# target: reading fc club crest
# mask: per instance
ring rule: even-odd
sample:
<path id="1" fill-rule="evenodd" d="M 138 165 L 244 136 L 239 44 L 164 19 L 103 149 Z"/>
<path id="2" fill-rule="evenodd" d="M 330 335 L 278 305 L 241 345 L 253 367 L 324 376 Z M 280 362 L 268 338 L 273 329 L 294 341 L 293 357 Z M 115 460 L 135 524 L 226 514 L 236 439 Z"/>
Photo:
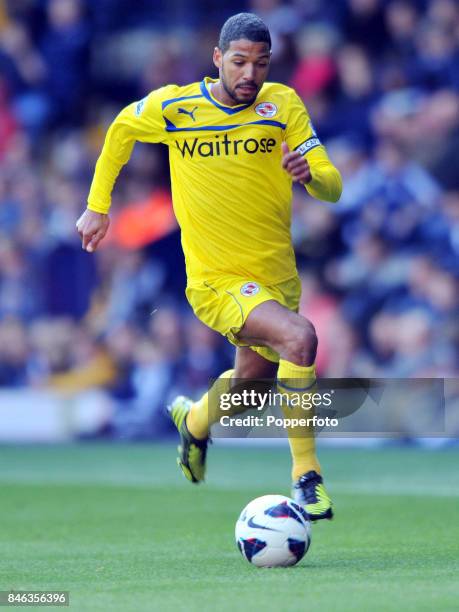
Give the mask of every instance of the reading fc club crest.
<path id="1" fill-rule="evenodd" d="M 264 102 L 259 104 L 255 107 L 255 112 L 259 115 L 265 118 L 269 118 L 275 116 L 277 112 L 277 106 L 273 103 L 268 102 Z"/>
<path id="2" fill-rule="evenodd" d="M 253 282 L 248 282 L 243 285 L 240 290 L 241 294 L 245 296 L 251 296 L 256 294 L 260 291 L 260 287 L 257 283 Z"/>

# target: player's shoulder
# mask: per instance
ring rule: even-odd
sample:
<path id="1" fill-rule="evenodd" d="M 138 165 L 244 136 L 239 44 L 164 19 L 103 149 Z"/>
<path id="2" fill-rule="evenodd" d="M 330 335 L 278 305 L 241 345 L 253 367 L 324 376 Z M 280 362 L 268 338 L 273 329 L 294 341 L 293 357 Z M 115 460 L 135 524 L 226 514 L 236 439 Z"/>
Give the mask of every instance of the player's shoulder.
<path id="1" fill-rule="evenodd" d="M 294 89 L 284 84 L 276 82 L 265 82 L 261 90 L 259 95 L 267 96 L 268 95 L 274 96 L 285 101 L 289 101 L 293 98 L 298 97 Z"/>
<path id="2" fill-rule="evenodd" d="M 198 97 L 199 92 L 199 83 L 192 83 L 184 86 L 173 84 L 168 84 L 151 91 L 140 100 L 134 103 L 129 107 L 132 107 L 136 117 L 144 116 L 149 117 L 157 116 L 158 112 L 161 113 L 169 104 L 189 98 Z"/>
<path id="3" fill-rule="evenodd" d="M 257 98 L 263 103 L 270 103 L 275 105 L 275 106 L 281 114 L 289 114 L 292 110 L 292 108 L 298 106 L 298 104 L 304 106 L 298 95 L 294 89 L 284 84 L 275 82 L 265 82 Z"/>
<path id="4" fill-rule="evenodd" d="M 185 98 L 200 95 L 200 82 L 196 82 L 185 85 L 169 84 L 152 91 L 147 97 L 153 97 L 160 101 L 163 105 Z"/>

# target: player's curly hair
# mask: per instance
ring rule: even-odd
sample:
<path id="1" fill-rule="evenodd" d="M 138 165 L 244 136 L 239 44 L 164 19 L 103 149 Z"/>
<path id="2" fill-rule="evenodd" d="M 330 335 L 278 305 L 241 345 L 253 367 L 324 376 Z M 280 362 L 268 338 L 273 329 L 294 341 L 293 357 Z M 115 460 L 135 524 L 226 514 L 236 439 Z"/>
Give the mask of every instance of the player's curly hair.
<path id="1" fill-rule="evenodd" d="M 257 15 L 250 13 L 239 13 L 229 18 L 224 24 L 220 32 L 218 47 L 224 54 L 229 47 L 231 41 L 242 39 L 246 39 L 253 42 L 266 42 L 271 50 L 271 38 L 270 33 L 265 23 Z"/>

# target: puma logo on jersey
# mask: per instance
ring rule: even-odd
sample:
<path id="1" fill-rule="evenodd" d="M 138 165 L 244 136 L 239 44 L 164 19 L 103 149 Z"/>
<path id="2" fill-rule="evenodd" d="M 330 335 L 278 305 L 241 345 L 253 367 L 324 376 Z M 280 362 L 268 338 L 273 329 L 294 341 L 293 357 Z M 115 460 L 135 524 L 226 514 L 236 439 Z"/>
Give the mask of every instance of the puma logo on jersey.
<path id="1" fill-rule="evenodd" d="M 189 111 L 183 108 L 178 108 L 177 112 L 180 114 L 184 114 L 189 115 L 192 119 L 194 123 L 196 119 L 195 119 L 194 115 L 195 112 L 198 108 L 198 106 L 196 106 L 192 109 L 194 110 Z"/>

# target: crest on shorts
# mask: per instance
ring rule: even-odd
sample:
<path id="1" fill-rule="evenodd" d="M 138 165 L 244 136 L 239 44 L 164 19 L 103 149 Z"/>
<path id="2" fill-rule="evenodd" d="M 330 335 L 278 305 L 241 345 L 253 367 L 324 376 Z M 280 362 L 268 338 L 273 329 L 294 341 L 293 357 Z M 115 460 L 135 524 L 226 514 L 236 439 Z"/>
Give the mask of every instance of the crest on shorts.
<path id="1" fill-rule="evenodd" d="M 259 115 L 265 118 L 269 118 L 275 116 L 277 112 L 277 107 L 274 103 L 268 102 L 262 102 L 255 107 L 255 112 Z"/>
<path id="2" fill-rule="evenodd" d="M 242 295 L 247 296 L 251 296 L 256 294 L 260 291 L 260 287 L 257 283 L 253 282 L 247 282 L 241 287 L 240 291 Z"/>

